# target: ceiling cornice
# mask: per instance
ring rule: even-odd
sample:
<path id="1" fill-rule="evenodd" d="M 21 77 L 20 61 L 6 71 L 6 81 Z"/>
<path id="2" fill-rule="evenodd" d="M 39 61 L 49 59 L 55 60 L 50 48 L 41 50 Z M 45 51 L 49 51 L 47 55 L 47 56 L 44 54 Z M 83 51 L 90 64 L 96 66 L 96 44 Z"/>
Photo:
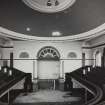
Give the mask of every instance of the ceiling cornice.
<path id="1" fill-rule="evenodd" d="M 105 23 L 100 26 L 92 30 L 79 34 L 67 36 L 61 37 L 40 37 L 28 35 L 23 34 L 12 31 L 9 30 L 2 27 L 0 27 L 0 36 L 12 38 L 23 40 L 30 40 L 45 41 L 74 41 L 81 40 L 85 40 L 89 38 L 94 38 L 99 36 L 105 34 Z"/>

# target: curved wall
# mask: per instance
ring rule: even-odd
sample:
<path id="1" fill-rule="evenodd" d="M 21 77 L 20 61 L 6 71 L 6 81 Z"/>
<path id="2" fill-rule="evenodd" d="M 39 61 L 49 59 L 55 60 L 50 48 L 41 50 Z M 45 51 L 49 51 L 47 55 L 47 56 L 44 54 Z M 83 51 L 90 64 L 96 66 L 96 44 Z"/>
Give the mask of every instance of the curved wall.
<path id="1" fill-rule="evenodd" d="M 37 69 L 37 54 L 41 48 L 45 47 L 46 46 L 51 46 L 56 48 L 60 54 L 61 58 L 60 56 L 60 70 L 64 72 L 61 73 L 61 77 L 62 75 L 63 77 L 65 72 L 70 72 L 80 67 L 81 67 L 82 59 L 82 42 L 64 42 L 66 43 L 62 42 L 46 42 L 42 41 L 44 42 L 32 41 L 14 41 L 14 48 L 12 49 L 7 48 L 3 49 L 3 54 L 4 54 L 3 58 L 7 59 L 8 58 L 9 60 L 9 52 L 12 52 L 10 51 L 13 50 L 14 56 L 14 67 L 18 68 L 23 71 L 27 72 L 31 72 L 33 75 L 34 77 L 35 75 L 35 73 Z M 19 55 L 22 52 L 28 52 L 28 53 L 30 57 L 31 58 L 25 59 L 21 59 L 20 60 Z M 70 52 L 76 52 L 77 56 L 77 58 L 73 59 L 67 57 L 67 56 L 69 53 Z"/>

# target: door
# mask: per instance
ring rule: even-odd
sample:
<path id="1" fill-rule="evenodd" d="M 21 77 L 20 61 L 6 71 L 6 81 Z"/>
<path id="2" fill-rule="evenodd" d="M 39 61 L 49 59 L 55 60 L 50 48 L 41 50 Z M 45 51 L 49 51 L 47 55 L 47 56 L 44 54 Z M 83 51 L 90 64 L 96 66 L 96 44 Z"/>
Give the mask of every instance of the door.
<path id="1" fill-rule="evenodd" d="M 60 74 L 60 62 L 58 61 L 50 61 L 52 60 L 48 61 L 46 60 L 42 60 L 38 62 L 38 79 L 58 79 Z"/>

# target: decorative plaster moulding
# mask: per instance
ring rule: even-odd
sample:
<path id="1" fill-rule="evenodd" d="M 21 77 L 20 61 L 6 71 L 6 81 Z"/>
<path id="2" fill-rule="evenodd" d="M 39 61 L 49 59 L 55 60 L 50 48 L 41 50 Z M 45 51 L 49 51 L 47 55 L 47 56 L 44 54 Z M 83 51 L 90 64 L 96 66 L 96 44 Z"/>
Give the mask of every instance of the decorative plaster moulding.
<path id="1" fill-rule="evenodd" d="M 74 4 L 76 0 L 57 0 L 59 3 L 58 5 L 54 5 L 54 2 L 56 2 L 56 0 L 26 0 L 22 0 L 25 4 L 31 8 L 40 12 L 49 13 L 54 13 L 62 11 L 70 7 Z M 48 6 L 47 3 L 49 1 L 53 4 L 50 6 Z"/>

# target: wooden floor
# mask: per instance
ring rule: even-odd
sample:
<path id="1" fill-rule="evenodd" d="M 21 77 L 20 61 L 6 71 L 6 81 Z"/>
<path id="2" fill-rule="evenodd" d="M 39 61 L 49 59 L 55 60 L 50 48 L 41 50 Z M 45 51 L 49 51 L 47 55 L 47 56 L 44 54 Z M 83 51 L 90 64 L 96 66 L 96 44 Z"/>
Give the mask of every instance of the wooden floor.
<path id="1" fill-rule="evenodd" d="M 64 102 L 79 102 L 81 99 L 81 97 L 77 96 L 70 95 L 72 94 L 70 92 L 66 92 L 51 90 L 40 90 L 40 91 L 33 93 L 28 93 L 27 95 L 23 93 L 18 96 L 15 100 L 14 102 L 15 104 L 18 103 L 42 103 L 46 102 L 44 103 L 49 102 L 61 102 L 59 103 Z"/>

